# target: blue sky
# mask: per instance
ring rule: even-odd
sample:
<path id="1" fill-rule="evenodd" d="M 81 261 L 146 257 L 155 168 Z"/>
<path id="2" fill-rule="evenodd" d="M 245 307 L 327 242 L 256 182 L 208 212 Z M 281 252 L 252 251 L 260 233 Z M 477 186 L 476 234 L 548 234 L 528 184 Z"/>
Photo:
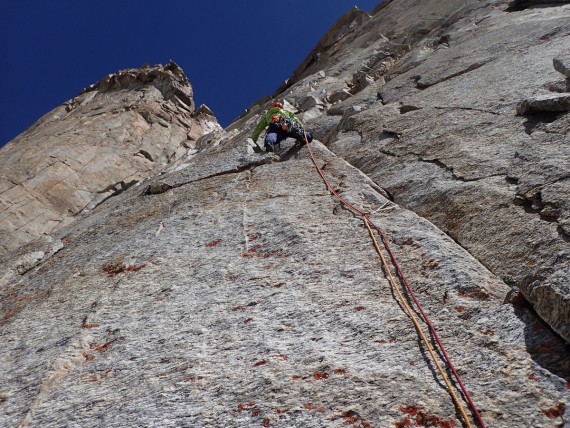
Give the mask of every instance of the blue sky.
<path id="1" fill-rule="evenodd" d="M 271 95 L 281 82 L 287 79 L 330 27 L 353 6 L 369 13 L 381 0 L 288 0 L 284 1 L 174 0 L 151 1 L 145 0 L 5 0 L 0 17 L 0 146 L 25 130 L 44 114 L 76 95 L 85 87 L 118 70 L 150 64 L 166 64 L 171 58 L 183 68 L 192 84 L 197 104 L 207 104 L 214 112 L 222 125 L 226 126 L 256 100 L 265 95 Z"/>

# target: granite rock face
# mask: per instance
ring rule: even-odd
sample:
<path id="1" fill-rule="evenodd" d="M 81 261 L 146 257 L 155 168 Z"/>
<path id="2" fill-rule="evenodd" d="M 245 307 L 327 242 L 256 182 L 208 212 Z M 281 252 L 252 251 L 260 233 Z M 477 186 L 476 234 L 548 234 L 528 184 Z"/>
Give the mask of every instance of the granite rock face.
<path id="1" fill-rule="evenodd" d="M 307 149 L 286 141 L 279 156 L 264 153 L 247 138 L 271 101 L 263 99 L 224 131 L 218 128 L 192 141 L 192 151 L 180 156 L 61 227 L 0 257 L 0 425 L 29 427 L 90 426 L 295 427 L 350 427 L 465 426 L 457 408 L 389 281 L 362 221 L 332 198 L 309 159 Z M 337 193 L 363 211 L 383 229 L 411 285 L 438 333 L 488 427 L 560 427 L 570 424 L 570 361 L 567 341 L 569 245 L 567 237 L 568 112 L 519 112 L 516 107 L 551 94 L 565 78 L 552 64 L 568 48 L 570 6 L 560 3 L 477 1 L 394 0 L 381 3 L 370 16 L 354 10 L 341 19 L 275 95 L 304 119 L 317 138 L 312 144 L 316 159 Z M 100 87 L 129 85 L 123 96 L 135 94 L 142 83 L 130 76 L 102 81 Z M 167 93 L 189 104 L 178 86 Z"/>
<path id="2" fill-rule="evenodd" d="M 241 137 L 222 135 L 188 161 L 174 163 L 169 171 L 102 203 L 85 218 L 53 234 L 60 247 L 38 242 L 25 250 L 36 258 L 24 274 L 16 269 L 22 265 L 23 255 L 3 259 L 3 267 L 9 271 L 2 280 L 1 417 L 5 426 L 277 426 L 405 426 L 422 420 L 460 427 L 458 415 L 410 321 L 397 302 L 361 222 L 331 198 L 303 150 L 282 157 L 255 154 Z M 388 200 L 384 191 L 362 173 L 315 141 L 313 147 L 331 182 L 346 199 L 373 214 L 371 218 L 385 229 L 401 262 L 489 427 L 558 426 L 565 415 L 568 363 L 565 347 L 519 297 L 504 303 L 510 288 L 433 224 Z"/>
<path id="3" fill-rule="evenodd" d="M 570 135 L 570 93 L 566 92 L 568 53 L 570 49 L 570 5 L 566 2 L 504 2 L 500 1 L 414 2 L 394 1 L 384 5 L 374 16 L 358 19 L 357 31 L 340 34 L 330 56 L 315 56 L 313 61 L 296 71 L 295 80 L 279 94 L 297 105 L 308 95 L 321 96 L 324 104 L 307 112 L 307 117 L 331 150 L 367 174 L 390 194 L 395 202 L 430 220 L 508 284 L 518 287 L 540 315 L 566 340 L 570 340 Z M 365 72 L 375 83 L 355 88 L 354 80 Z M 343 98 L 333 97 L 340 91 L 354 94 Z"/>
<path id="4" fill-rule="evenodd" d="M 192 89 L 182 70 L 174 62 L 167 65 L 125 70 L 110 75 L 86 89 L 79 95 L 44 116 L 33 126 L 4 147 L 0 153 L 0 255 L 65 225 L 110 197 L 143 180 L 174 160 L 187 155 L 199 137 L 216 129 L 221 129 L 214 115 L 205 107 L 195 110 Z"/>

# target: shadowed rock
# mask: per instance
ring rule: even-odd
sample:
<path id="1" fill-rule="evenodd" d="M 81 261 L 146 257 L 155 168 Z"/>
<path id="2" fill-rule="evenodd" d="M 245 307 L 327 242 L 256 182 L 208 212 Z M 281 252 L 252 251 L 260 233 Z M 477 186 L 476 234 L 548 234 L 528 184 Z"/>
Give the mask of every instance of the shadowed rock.
<path id="1" fill-rule="evenodd" d="M 561 56 L 554 58 L 553 63 L 554 68 L 561 73 L 567 78 L 570 78 L 570 55 L 566 54 L 568 55 Z"/>
<path id="2" fill-rule="evenodd" d="M 566 95 L 545 95 L 525 100 L 518 104 L 516 110 L 519 115 L 531 114 L 543 112 L 561 112 L 570 111 L 570 94 Z"/>

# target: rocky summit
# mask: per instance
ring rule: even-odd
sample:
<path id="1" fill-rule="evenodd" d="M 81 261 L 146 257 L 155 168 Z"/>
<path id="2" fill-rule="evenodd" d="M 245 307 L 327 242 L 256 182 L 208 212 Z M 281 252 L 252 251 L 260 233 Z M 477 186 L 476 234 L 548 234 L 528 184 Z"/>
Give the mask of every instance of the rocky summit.
<path id="1" fill-rule="evenodd" d="M 1 168 L 0 179 L 0 256 L 38 238 L 49 236 L 54 231 L 85 215 L 101 203 L 157 172 L 169 163 L 193 150 L 196 140 L 203 135 L 221 128 L 213 114 L 205 105 L 195 109 L 192 87 L 180 67 L 171 61 L 168 65 L 125 70 L 109 75 L 86 89 L 78 96 L 47 114 L 29 129 L 3 148 L 0 155 Z"/>
<path id="2" fill-rule="evenodd" d="M 353 8 L 330 29 L 286 82 L 223 130 L 207 106 L 195 108 L 189 79 L 175 63 L 119 71 L 106 77 L 45 116 L 0 151 L 0 426 L 13 427 L 466 427 L 570 427 L 570 2 L 565 0 L 384 0 L 369 14 Z M 277 154 L 263 152 L 261 144 L 248 139 L 260 118 L 275 99 L 297 114 L 316 137 L 309 147 L 287 140 Z"/>

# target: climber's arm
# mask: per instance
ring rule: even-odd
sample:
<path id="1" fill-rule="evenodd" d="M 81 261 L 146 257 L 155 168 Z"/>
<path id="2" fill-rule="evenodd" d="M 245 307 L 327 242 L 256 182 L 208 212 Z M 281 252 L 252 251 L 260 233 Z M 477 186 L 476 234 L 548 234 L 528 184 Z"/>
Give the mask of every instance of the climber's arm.
<path id="1" fill-rule="evenodd" d="M 252 140 L 257 143 L 257 140 L 262 131 L 269 125 L 269 121 L 268 120 L 267 115 L 264 115 L 259 122 L 251 136 Z"/>

